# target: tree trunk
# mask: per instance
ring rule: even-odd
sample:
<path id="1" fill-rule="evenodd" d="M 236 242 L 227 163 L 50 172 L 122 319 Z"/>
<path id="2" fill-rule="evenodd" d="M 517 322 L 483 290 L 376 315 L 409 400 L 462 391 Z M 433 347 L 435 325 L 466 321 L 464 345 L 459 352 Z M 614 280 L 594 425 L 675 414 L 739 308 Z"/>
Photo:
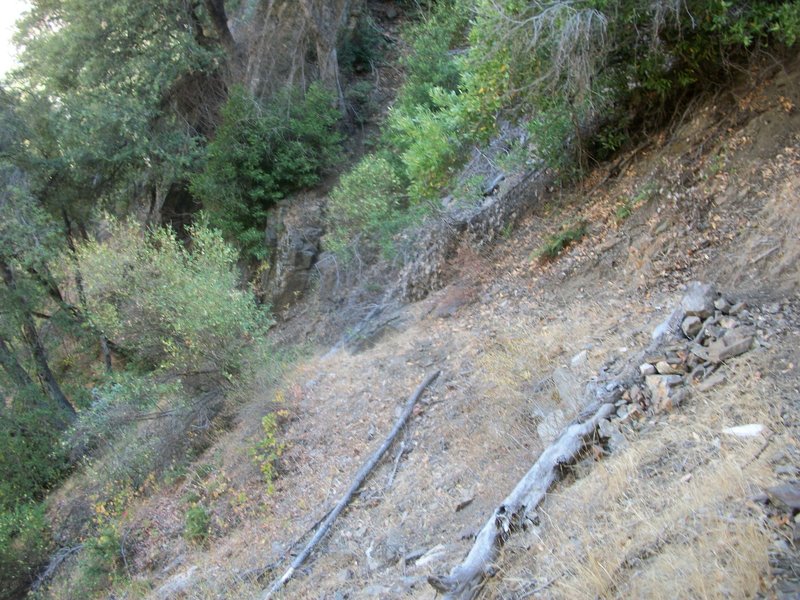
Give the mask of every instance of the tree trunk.
<path id="1" fill-rule="evenodd" d="M 448 600 L 471 600 L 478 595 L 486 578 L 496 569 L 493 564 L 500 550 L 512 533 L 523 528 L 557 477 L 560 466 L 570 463 L 583 450 L 586 440 L 594 435 L 600 421 L 610 415 L 615 409 L 614 403 L 599 403 L 595 406 L 587 408 L 581 416 L 564 430 L 556 441 L 546 448 L 528 472 L 517 484 L 514 489 L 494 512 L 479 533 L 473 546 L 466 558 L 447 575 L 435 575 L 428 578 L 429 583 Z"/>
<path id="2" fill-rule="evenodd" d="M 231 60 L 238 68 L 241 57 L 239 49 L 228 25 L 228 18 L 226 12 L 224 0 L 204 0 L 204 4 L 220 43 L 228 54 Z"/>
<path id="3" fill-rule="evenodd" d="M 18 294 L 13 272 L 10 267 L 4 260 L 0 259 L 0 268 L 4 282 L 11 292 L 17 295 L 22 305 L 21 315 L 23 336 L 31 351 L 36 368 L 38 377 L 42 386 L 55 408 L 64 411 L 70 420 L 76 416 L 76 411 L 61 389 L 49 366 L 46 352 L 37 332 L 27 299 Z"/>
<path id="4" fill-rule="evenodd" d="M 31 386 L 33 382 L 29 375 L 19 363 L 10 346 L 6 340 L 0 337 L 0 365 L 15 385 L 22 389 Z"/>

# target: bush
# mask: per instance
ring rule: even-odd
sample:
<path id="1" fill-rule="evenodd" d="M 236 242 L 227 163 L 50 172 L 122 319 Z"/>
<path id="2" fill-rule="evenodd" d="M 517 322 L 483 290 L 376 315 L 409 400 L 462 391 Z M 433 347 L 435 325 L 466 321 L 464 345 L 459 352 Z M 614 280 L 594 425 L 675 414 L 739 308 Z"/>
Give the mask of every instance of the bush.
<path id="1" fill-rule="evenodd" d="M 273 482 L 277 475 L 277 462 L 286 446 L 278 440 L 277 435 L 278 426 L 275 414 L 270 413 L 262 418 L 262 423 L 263 437 L 251 450 L 251 456 L 258 466 L 263 476 L 269 492 L 271 493 L 274 488 Z"/>
<path id="2" fill-rule="evenodd" d="M 122 560 L 121 540 L 117 529 L 112 525 L 106 525 L 101 527 L 95 536 L 88 539 L 84 544 L 84 552 L 81 562 L 82 583 L 91 592 L 108 587 L 113 581 L 120 568 Z"/>
<path id="3" fill-rule="evenodd" d="M 178 240 L 171 229 L 161 229 L 144 234 L 132 223 L 121 224 L 111 223 L 112 235 L 106 243 L 88 242 L 77 249 L 80 271 L 93 274 L 84 283 L 87 308 L 93 325 L 133 359 L 139 367 L 182 376 L 197 374 L 223 382 L 240 370 L 254 339 L 262 338 L 270 323 L 267 313 L 255 304 L 253 294 L 237 289 L 239 275 L 236 266 L 236 251 L 224 243 L 219 233 L 203 225 L 195 225 L 190 229 L 191 243 L 188 248 Z"/>
<path id="4" fill-rule="evenodd" d="M 275 202 L 295 191 L 315 185 L 319 180 L 321 173 L 336 163 L 342 139 L 338 129 L 339 114 L 333 94 L 318 84 L 312 84 L 304 95 L 297 90 L 286 90 L 263 106 L 242 86 L 234 86 L 222 111 L 222 123 L 207 148 L 205 168 L 191 178 L 190 191 L 201 200 L 212 225 L 219 229 L 249 257 L 263 259 L 267 256 L 263 241 L 267 211 Z"/>
<path id="5" fill-rule="evenodd" d="M 8 600 L 19 597 L 30 584 L 38 568 L 46 562 L 51 546 L 50 530 L 46 520 L 44 506 L 32 503 L 23 503 L 12 508 L 0 509 L 0 600 Z"/>
<path id="6" fill-rule="evenodd" d="M 192 543 L 202 545 L 207 542 L 210 534 L 211 517 L 205 508 L 200 505 L 194 505 L 187 510 L 185 518 L 184 537 Z"/>
<path id="7" fill-rule="evenodd" d="M 587 224 L 583 221 L 578 221 L 580 222 L 563 225 L 558 233 L 551 235 L 535 254 L 540 258 L 545 259 L 554 259 L 566 248 L 575 242 L 580 240 L 587 233 Z"/>
<path id="8" fill-rule="evenodd" d="M 379 244 L 381 239 L 386 237 L 390 231 L 395 211 L 399 209 L 403 198 L 403 185 L 388 160 L 371 154 L 360 161 L 353 170 L 343 176 L 330 195 L 327 210 L 327 234 L 325 240 L 326 247 L 342 256 L 364 249 L 372 249 L 371 244 Z"/>
<path id="9" fill-rule="evenodd" d="M 63 447 L 60 443 L 60 429 L 55 415 L 47 411 L 23 405 L 18 405 L 5 410 L 0 416 L 0 490 L 0 510 L 11 509 L 17 505 L 41 500 L 49 488 L 60 480 L 67 469 L 67 462 Z"/>

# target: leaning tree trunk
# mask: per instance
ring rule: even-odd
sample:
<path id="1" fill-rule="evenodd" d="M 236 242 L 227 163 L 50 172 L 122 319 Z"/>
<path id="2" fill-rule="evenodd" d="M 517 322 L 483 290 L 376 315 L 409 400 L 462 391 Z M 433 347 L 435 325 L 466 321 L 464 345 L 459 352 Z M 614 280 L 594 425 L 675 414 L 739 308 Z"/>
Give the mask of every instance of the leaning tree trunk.
<path id="1" fill-rule="evenodd" d="M 0 337 L 0 364 L 10 379 L 18 388 L 23 389 L 32 385 L 33 381 L 23 367 L 20 365 L 9 344 L 6 340 Z"/>
<path id="2" fill-rule="evenodd" d="M 18 293 L 13 271 L 5 261 L 0 260 L 0 271 L 3 279 L 10 292 L 18 297 L 23 306 L 20 312 L 23 336 L 31 351 L 38 377 L 45 392 L 50 399 L 54 407 L 63 411 L 69 420 L 73 419 L 76 415 L 76 411 L 63 392 L 49 366 L 46 352 L 36 329 L 32 314 L 28 308 L 28 300 Z"/>
<path id="3" fill-rule="evenodd" d="M 524 528 L 548 490 L 558 477 L 560 467 L 574 460 L 585 447 L 586 440 L 594 435 L 599 423 L 614 411 L 614 404 L 599 402 L 585 410 L 583 414 L 564 430 L 556 441 L 546 448 L 535 463 L 492 515 L 478 534 L 475 543 L 465 559 L 447 575 L 435 575 L 428 578 L 429 583 L 448 600 L 471 600 L 477 596 L 486 578 L 495 571 L 494 562 L 500 550 L 512 533 Z"/>

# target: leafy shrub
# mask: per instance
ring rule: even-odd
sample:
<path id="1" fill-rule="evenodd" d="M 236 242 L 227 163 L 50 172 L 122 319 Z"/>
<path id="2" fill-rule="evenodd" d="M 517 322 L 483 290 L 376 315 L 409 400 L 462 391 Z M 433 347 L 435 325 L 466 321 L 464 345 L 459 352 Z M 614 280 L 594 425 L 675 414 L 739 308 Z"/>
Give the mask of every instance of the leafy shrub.
<path id="1" fill-rule="evenodd" d="M 121 566 L 122 560 L 121 539 L 117 530 L 113 525 L 108 524 L 101 527 L 95 536 L 88 539 L 84 544 L 84 553 L 81 560 L 82 582 L 90 592 L 104 588 L 111 584 L 114 577 L 118 572 Z"/>
<path id="2" fill-rule="evenodd" d="M 60 443 L 60 430 L 52 412 L 30 406 L 16 405 L 0 414 L 0 488 L 0 510 L 11 509 L 16 505 L 40 500 L 51 486 L 59 481 L 68 468 L 64 450 Z"/>
<path id="3" fill-rule="evenodd" d="M 405 174 L 410 182 L 408 193 L 413 202 L 435 197 L 450 180 L 458 164 L 463 160 L 465 143 L 469 139 L 460 134 L 465 130 L 458 109 L 458 95 L 440 90 L 433 90 L 434 101 L 440 109 L 433 110 L 425 106 L 419 106 L 412 112 L 392 112 L 387 125 L 399 137 L 407 141 L 401 153 L 401 159 L 405 169 Z"/>
<path id="4" fill-rule="evenodd" d="M 359 246 L 369 248 L 371 240 L 377 240 L 385 234 L 392 221 L 394 212 L 399 209 L 403 196 L 403 185 L 388 160 L 384 158 L 370 155 L 360 161 L 353 170 L 342 176 L 338 184 L 331 193 L 328 201 L 326 246 L 331 250 L 343 256 L 357 250 Z"/>
<path id="5" fill-rule="evenodd" d="M 239 276 L 236 266 L 237 251 L 224 243 L 219 233 L 201 224 L 190 228 L 191 244 L 188 248 L 178 240 L 171 229 L 162 229 L 143 234 L 133 223 L 111 223 L 112 234 L 106 243 L 88 242 L 77 249 L 78 261 L 82 272 L 93 274 L 85 283 L 86 302 L 92 323 L 141 367 L 184 376 L 201 373 L 222 383 L 240 369 L 254 339 L 262 337 L 270 322 L 265 312 L 257 307 L 251 294 L 237 288 Z"/>
<path id="6" fill-rule="evenodd" d="M 263 476 L 269 492 L 271 493 L 274 488 L 273 482 L 277 475 L 277 462 L 286 446 L 279 441 L 277 436 L 278 426 L 275 414 L 271 413 L 262 417 L 262 423 L 263 437 L 251 450 L 251 456 L 258 466 Z"/>
<path id="7" fill-rule="evenodd" d="M 587 233 L 587 224 L 580 220 L 579 222 L 570 224 L 565 224 L 558 233 L 551 235 L 535 254 L 542 259 L 553 259 L 559 255 L 566 247 L 579 240 Z"/>
<path id="8" fill-rule="evenodd" d="M 317 184 L 322 172 L 336 162 L 341 140 L 338 128 L 339 115 L 333 94 L 318 84 L 312 84 L 303 96 L 298 90 L 286 90 L 263 106 L 242 86 L 234 86 L 222 111 L 222 123 L 207 148 L 205 168 L 191 178 L 190 191 L 201 200 L 211 223 L 251 257 L 262 259 L 266 256 L 263 241 L 268 208 L 290 193 Z"/>
<path id="9" fill-rule="evenodd" d="M 202 545 L 207 542 L 210 534 L 210 530 L 211 518 L 207 510 L 201 505 L 197 504 L 189 508 L 186 513 L 184 531 L 184 537 L 192 543 Z"/>
<path id="10" fill-rule="evenodd" d="M 433 98 L 434 90 L 442 90 L 450 92 L 458 91 L 461 81 L 461 73 L 456 54 L 451 50 L 465 43 L 469 22 L 471 2 L 464 0 L 444 0 L 435 3 L 434 7 L 418 22 L 410 26 L 403 36 L 410 41 L 410 53 L 404 57 L 402 63 L 406 73 L 406 78 L 399 92 L 395 107 L 399 110 L 413 112 L 419 107 L 436 109 Z"/>
<path id="11" fill-rule="evenodd" d="M 45 509 L 43 505 L 31 503 L 22 503 L 12 508 L 0 508 L 0 600 L 8 600 L 21 597 L 20 595 L 31 582 L 37 570 L 47 559 L 51 545 L 50 530 L 45 517 Z"/>

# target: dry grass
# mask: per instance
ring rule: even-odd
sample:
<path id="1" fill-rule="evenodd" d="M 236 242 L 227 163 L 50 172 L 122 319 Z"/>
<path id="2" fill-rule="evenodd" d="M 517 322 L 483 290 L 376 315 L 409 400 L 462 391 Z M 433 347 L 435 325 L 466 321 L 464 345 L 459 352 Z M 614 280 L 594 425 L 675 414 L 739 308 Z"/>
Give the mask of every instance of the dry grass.
<path id="1" fill-rule="evenodd" d="M 503 577 L 489 585 L 489 598 L 527 597 L 524 591 L 543 586 L 533 597 L 551 598 L 749 598 L 764 588 L 771 535 L 764 523 L 761 510 L 747 500 L 757 488 L 770 484 L 775 477 L 762 453 L 766 438 L 742 439 L 721 435 L 721 427 L 749 422 L 772 423 L 766 399 L 773 388 L 768 379 L 755 376 L 757 367 L 770 364 L 766 353 L 740 360 L 726 385 L 696 396 L 687 412 L 654 424 L 651 432 L 639 436 L 628 431 L 629 447 L 594 466 L 589 475 L 552 493 L 542 508 L 542 525 L 526 537 L 508 546 L 501 564 Z"/>

